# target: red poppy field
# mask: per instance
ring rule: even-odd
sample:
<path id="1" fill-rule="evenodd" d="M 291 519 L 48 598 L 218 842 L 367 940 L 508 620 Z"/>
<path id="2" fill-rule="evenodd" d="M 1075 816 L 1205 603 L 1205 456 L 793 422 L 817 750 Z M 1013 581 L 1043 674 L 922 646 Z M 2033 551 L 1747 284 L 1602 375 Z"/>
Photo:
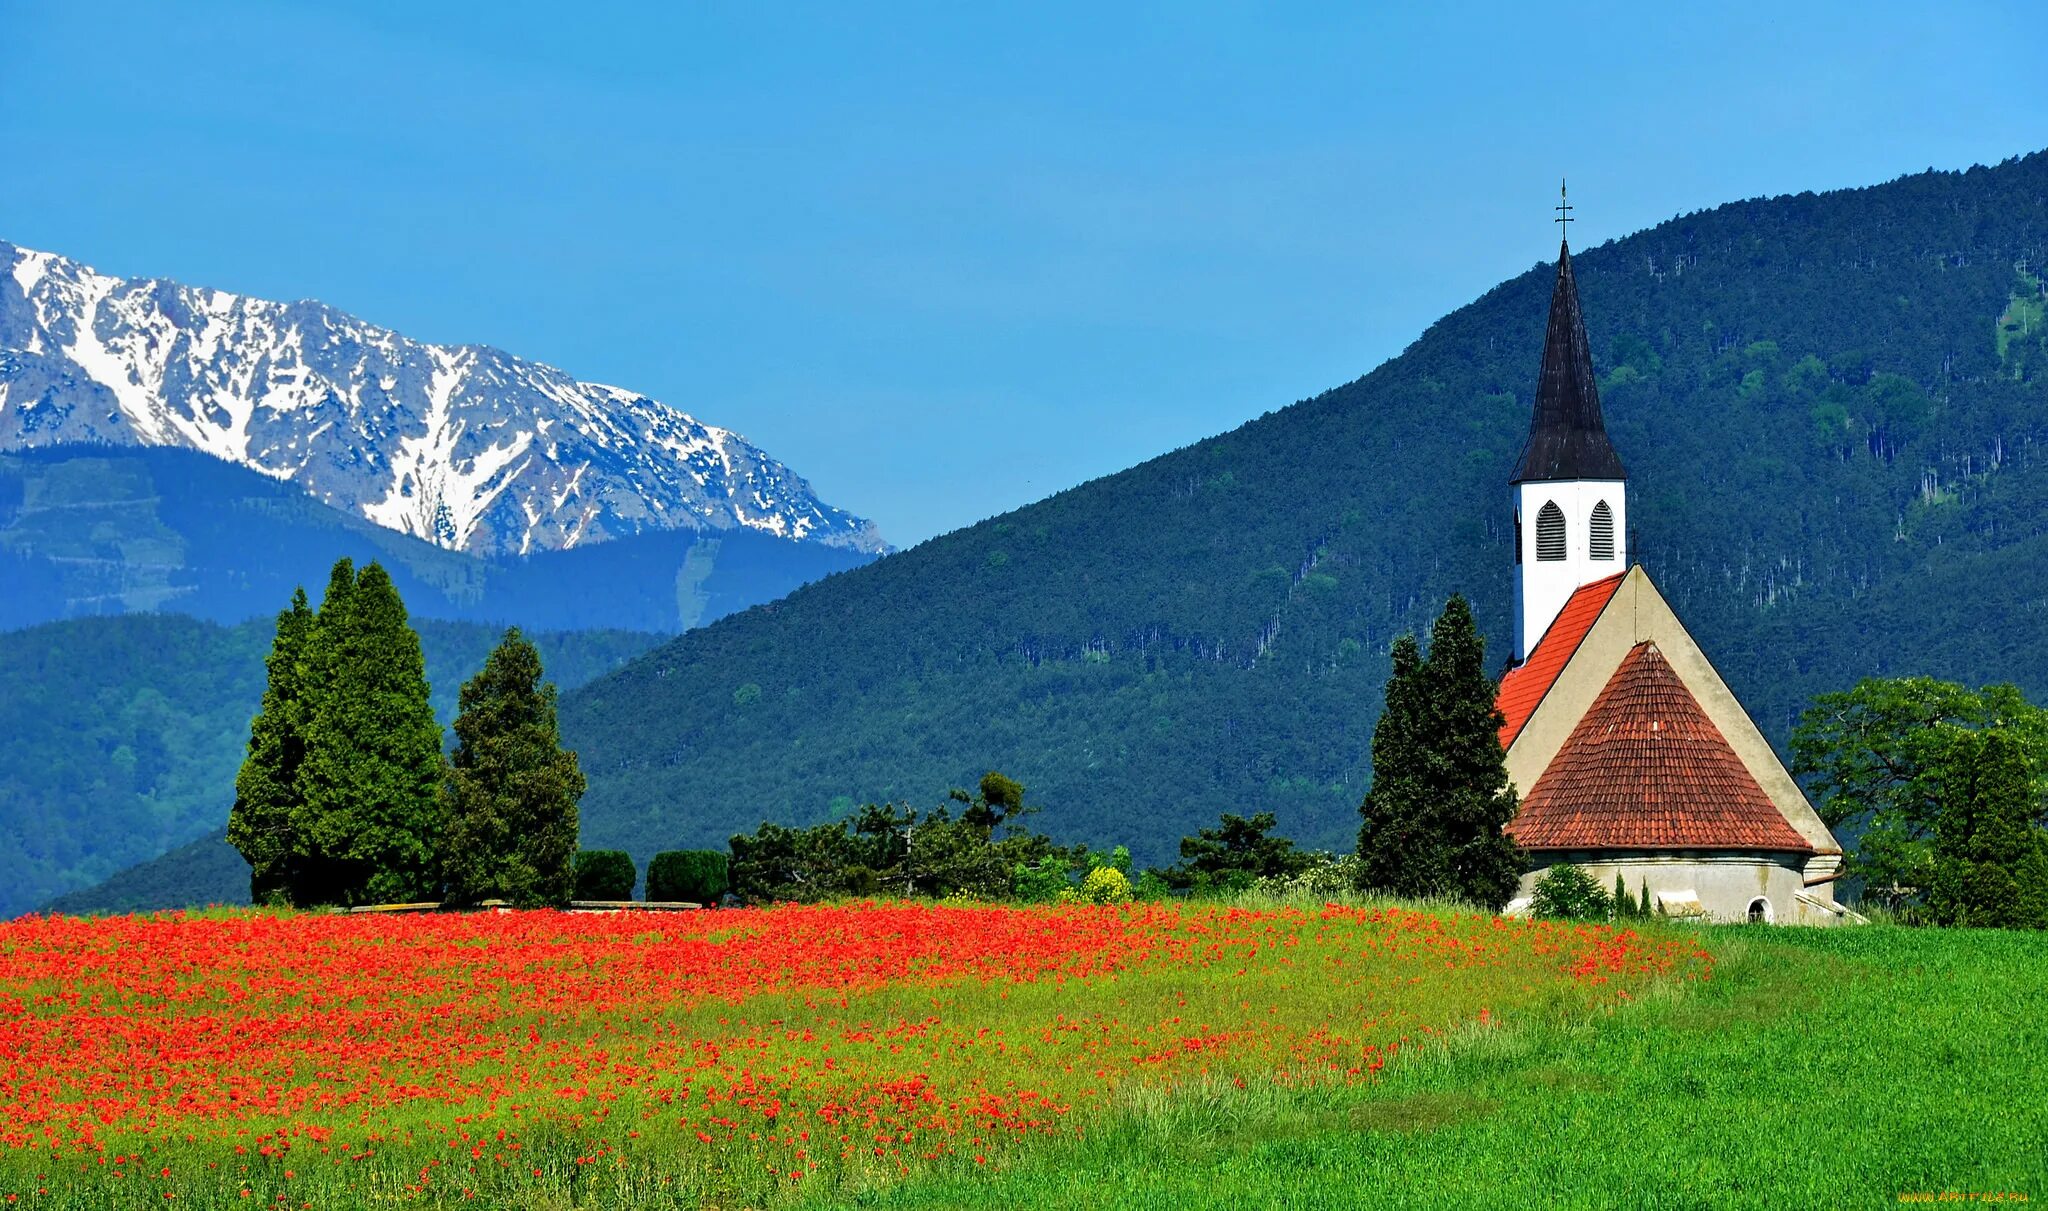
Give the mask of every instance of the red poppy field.
<path id="1" fill-rule="evenodd" d="M 870 1190 L 918 1176 L 999 1169 L 1047 1141 L 1083 1138 L 1101 1115 L 1135 1091 L 1209 1082 L 1287 1086 L 1370 1083 L 1404 1054 L 1516 1020 L 1622 1002 L 1654 982 L 1706 980 L 1713 961 L 1693 940 L 1647 940 L 1625 931 L 1380 908 L 1271 909 L 1146 905 L 1025 908 L 860 904 L 656 915 L 483 914 L 388 917 L 240 914 L 0 922 L 0 1202 L 12 1207 L 164 1204 L 346 1206 L 375 1202 L 623 1206 L 767 1205 Z"/>

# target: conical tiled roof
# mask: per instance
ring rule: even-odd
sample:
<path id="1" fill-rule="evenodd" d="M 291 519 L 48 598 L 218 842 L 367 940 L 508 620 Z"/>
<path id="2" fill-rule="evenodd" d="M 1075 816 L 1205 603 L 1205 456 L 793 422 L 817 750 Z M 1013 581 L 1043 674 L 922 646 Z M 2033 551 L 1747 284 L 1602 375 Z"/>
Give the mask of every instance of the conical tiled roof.
<path id="1" fill-rule="evenodd" d="M 1530 432 L 1510 482 L 1574 480 L 1625 480 L 1623 465 L 1605 434 L 1591 357 L 1580 309 L 1568 246 L 1562 242 Z"/>
<path id="2" fill-rule="evenodd" d="M 1646 642 L 1632 648 L 1528 794 L 1508 831 L 1526 850 L 1634 849 L 1728 849 L 1796 853 L 1815 852 L 1767 796 L 1655 644 Z"/>

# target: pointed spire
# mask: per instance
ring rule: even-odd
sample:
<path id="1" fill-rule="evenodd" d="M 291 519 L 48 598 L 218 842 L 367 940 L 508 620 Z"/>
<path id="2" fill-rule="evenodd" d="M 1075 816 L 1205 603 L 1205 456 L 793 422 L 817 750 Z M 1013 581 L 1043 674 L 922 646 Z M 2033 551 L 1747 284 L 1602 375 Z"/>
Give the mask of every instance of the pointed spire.
<path id="1" fill-rule="evenodd" d="M 1573 480 L 1625 480 L 1622 463 L 1606 436 L 1567 243 L 1562 241 L 1530 433 L 1510 482 Z"/>

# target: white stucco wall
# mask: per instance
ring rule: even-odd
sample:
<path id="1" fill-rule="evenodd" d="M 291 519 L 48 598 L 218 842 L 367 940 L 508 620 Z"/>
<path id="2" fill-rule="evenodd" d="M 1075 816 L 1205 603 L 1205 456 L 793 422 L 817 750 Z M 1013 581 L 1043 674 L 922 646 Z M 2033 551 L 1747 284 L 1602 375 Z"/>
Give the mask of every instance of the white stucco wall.
<path id="1" fill-rule="evenodd" d="M 1799 899 L 1803 890 L 1815 901 L 1826 894 L 1826 885 L 1805 888 L 1805 855 L 1692 851 L 1661 853 L 1594 851 L 1532 854 L 1531 859 L 1539 864 L 1523 875 L 1516 897 L 1517 902 L 1533 896 L 1535 882 L 1554 864 L 1567 863 L 1584 869 L 1603 889 L 1611 893 L 1618 871 L 1630 895 L 1636 897 L 1647 882 L 1654 910 L 1661 895 L 1677 900 L 1696 896 L 1709 921 L 1746 922 L 1751 904 L 1761 898 L 1769 902 L 1771 920 L 1778 924 L 1830 924 L 1839 918 Z"/>
<path id="2" fill-rule="evenodd" d="M 1628 568 L 1628 535 L 1624 481 L 1587 481 L 1526 482 L 1514 486 L 1516 516 L 1519 520 L 1521 559 L 1515 579 L 1515 660 L 1524 660 L 1577 588 Z M 1536 559 L 1536 518 L 1545 503 L 1555 501 L 1565 518 L 1566 557 L 1558 562 Z M 1589 552 L 1591 514 L 1598 503 L 1604 500 L 1615 515 L 1615 551 L 1613 559 L 1593 560 Z"/>

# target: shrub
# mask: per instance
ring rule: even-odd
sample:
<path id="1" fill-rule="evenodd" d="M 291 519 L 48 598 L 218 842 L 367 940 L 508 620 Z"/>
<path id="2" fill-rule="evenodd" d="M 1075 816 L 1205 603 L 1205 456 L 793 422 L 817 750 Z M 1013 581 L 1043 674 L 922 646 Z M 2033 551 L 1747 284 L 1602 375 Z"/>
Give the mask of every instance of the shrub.
<path id="1" fill-rule="evenodd" d="M 1576 866 L 1561 864 L 1550 868 L 1535 884 L 1531 911 L 1537 917 L 1603 920 L 1609 916 L 1612 906 L 1608 895 L 1592 877 Z"/>
<path id="2" fill-rule="evenodd" d="M 718 850 L 686 850 L 657 853 L 650 861 L 646 874 L 646 898 L 650 901 L 714 904 L 729 888 L 729 860 L 726 852 Z"/>
<path id="3" fill-rule="evenodd" d="M 637 872 L 630 855 L 623 851 L 609 850 L 582 850 L 577 853 L 574 866 L 574 900 L 619 901 L 630 900 L 637 880 Z"/>
<path id="4" fill-rule="evenodd" d="M 1308 855 L 1308 865 L 1292 875 L 1263 878 L 1256 883 L 1256 889 L 1267 894 L 1336 897 L 1347 895 L 1355 891 L 1360 881 L 1361 862 L 1356 854 L 1334 854 L 1324 851 L 1315 851 Z"/>
<path id="5" fill-rule="evenodd" d="M 1013 869 L 1012 894 L 1017 900 L 1028 903 L 1043 903 L 1055 901 L 1061 892 L 1071 889 L 1072 884 L 1067 862 L 1056 855 L 1046 855 L 1035 864 L 1016 863 Z"/>
<path id="6" fill-rule="evenodd" d="M 1132 898 L 1132 890 L 1130 882 L 1123 872 L 1110 865 L 1102 865 L 1092 870 L 1082 882 L 1080 892 L 1082 899 L 1099 904 L 1126 902 Z"/>

